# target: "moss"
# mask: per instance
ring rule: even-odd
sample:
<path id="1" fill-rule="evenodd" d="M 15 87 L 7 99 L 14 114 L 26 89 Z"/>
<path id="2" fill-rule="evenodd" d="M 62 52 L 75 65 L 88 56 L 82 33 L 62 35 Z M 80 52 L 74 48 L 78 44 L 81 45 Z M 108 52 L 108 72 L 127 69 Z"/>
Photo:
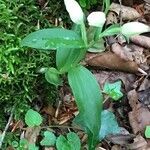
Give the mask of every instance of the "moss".
<path id="1" fill-rule="evenodd" d="M 0 0 L 0 31 L 2 31 L 0 35 L 0 92 L 1 90 L 0 97 L 0 102 L 1 110 L 0 115 L 3 116 L 9 112 L 14 104 L 18 104 L 15 111 L 15 118 L 19 118 L 22 113 L 27 110 L 30 106 L 30 102 L 40 99 L 43 101 L 51 101 L 56 99 L 56 94 L 54 86 L 51 85 L 45 82 L 44 76 L 39 74 L 38 71 L 39 68 L 49 66 L 55 66 L 54 53 L 43 53 L 35 50 L 22 48 L 20 46 L 20 42 L 23 37 L 33 31 L 37 30 L 40 22 L 40 28 L 44 28 L 52 26 L 46 18 L 47 12 L 43 10 L 32 0 L 16 0 L 12 1 L 6 0 Z M 3 122 L 0 126 L 1 130 L 4 127 Z M 2 117 L 0 117 L 0 122 L 2 122 Z"/>

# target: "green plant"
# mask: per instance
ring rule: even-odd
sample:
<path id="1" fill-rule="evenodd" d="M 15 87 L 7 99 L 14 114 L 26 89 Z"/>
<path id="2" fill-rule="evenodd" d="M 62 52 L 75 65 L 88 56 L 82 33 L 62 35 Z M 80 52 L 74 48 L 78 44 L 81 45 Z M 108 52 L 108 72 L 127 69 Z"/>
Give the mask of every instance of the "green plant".
<path id="1" fill-rule="evenodd" d="M 23 138 L 19 140 L 19 142 L 16 140 L 14 140 L 11 144 L 13 148 L 16 148 L 16 150 L 38 150 L 40 145 L 43 147 L 57 147 L 58 150 L 79 150 L 81 149 L 81 145 L 80 140 L 77 134 L 73 132 L 69 132 L 66 137 L 62 135 L 61 135 L 58 137 L 56 137 L 54 133 L 47 130 L 40 135 L 43 137 L 41 141 L 39 141 L 41 142 L 36 144 L 37 141 L 32 142 L 32 143 L 27 139 Z M 28 127 L 28 128 L 33 129 L 33 132 L 40 132 L 42 129 L 41 125 L 42 123 L 42 117 L 38 112 L 31 109 L 29 109 L 25 115 L 25 122 Z"/>
<path id="2" fill-rule="evenodd" d="M 45 66 L 55 66 L 54 57 L 52 53 L 38 52 L 34 51 L 31 49 L 26 50 L 20 47 L 20 42 L 24 35 L 28 34 L 38 29 L 38 20 L 41 28 L 47 27 L 51 26 L 45 17 L 46 13 L 40 10 L 35 1 L 31 0 L 16 0 L 12 1 L 6 0 L 0 0 L 0 46 L 0 92 L 1 90 L 0 99 L 0 105 L 5 107 L 1 107 L 0 116 L 0 128 L 2 131 L 7 122 L 8 115 L 11 110 L 12 106 L 17 103 L 17 106 L 14 113 L 14 119 L 23 119 L 21 114 L 28 110 L 30 106 L 29 103 L 34 100 L 40 99 L 44 99 L 49 102 L 56 98 L 56 88 L 48 85 L 48 84 L 38 72 L 38 68 L 40 68 L 44 65 Z M 40 90 L 44 88 L 44 92 Z M 51 55 L 50 57 L 47 55 Z M 53 10 L 54 8 L 50 9 Z"/>
<path id="3" fill-rule="evenodd" d="M 30 34 L 22 40 L 22 46 L 26 46 L 38 49 L 41 49 L 41 51 L 45 51 L 56 50 L 56 62 L 57 68 L 45 68 L 44 72 L 47 81 L 57 86 L 61 83 L 61 76 L 67 73 L 70 87 L 71 87 L 77 105 L 79 110 L 79 114 L 74 121 L 78 124 L 85 130 L 88 135 L 88 142 L 89 150 L 93 150 L 99 140 L 99 133 L 101 122 L 100 124 L 101 119 L 102 103 L 103 100 L 100 88 L 95 78 L 91 72 L 80 64 L 80 62 L 85 56 L 87 50 L 92 47 L 103 37 L 116 34 L 120 34 L 124 28 L 117 25 L 113 25 L 103 31 L 102 29 L 106 19 L 104 12 L 94 12 L 89 15 L 87 19 L 89 23 L 89 25 L 93 27 L 92 38 L 89 39 L 87 34 L 85 25 L 84 20 L 84 15 L 81 8 L 76 1 L 72 0 L 64 0 L 67 10 L 71 19 L 76 25 L 76 30 L 69 30 L 61 28 L 44 29 L 34 32 Z M 113 97 L 115 90 L 111 93 L 110 93 Z M 74 8 L 72 11 L 72 6 Z"/>
<path id="4" fill-rule="evenodd" d="M 26 114 L 25 117 L 25 123 L 30 127 L 38 126 L 42 123 L 42 119 L 41 115 L 37 112 L 31 109 L 29 109 Z"/>
<path id="5" fill-rule="evenodd" d="M 121 91 L 121 81 L 118 81 L 114 83 L 110 83 L 106 82 L 103 89 L 103 92 L 107 94 L 115 101 L 119 100 L 123 95 L 123 93 Z"/>
<path id="6" fill-rule="evenodd" d="M 57 139 L 56 142 L 56 146 L 58 150 L 80 150 L 81 149 L 81 145 L 80 140 L 77 134 L 73 132 L 69 132 L 67 135 L 67 140 L 64 136 L 60 135 Z"/>
<path id="7" fill-rule="evenodd" d="M 98 0 L 78 0 L 80 4 L 83 8 L 90 8 L 90 6 L 91 6 L 98 3 Z"/>

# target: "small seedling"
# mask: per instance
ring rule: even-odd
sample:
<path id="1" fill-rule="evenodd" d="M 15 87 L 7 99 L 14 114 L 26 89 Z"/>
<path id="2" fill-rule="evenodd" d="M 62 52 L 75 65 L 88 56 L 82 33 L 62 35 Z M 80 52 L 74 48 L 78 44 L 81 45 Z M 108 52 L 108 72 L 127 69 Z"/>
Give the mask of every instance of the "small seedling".
<path id="1" fill-rule="evenodd" d="M 118 81 L 114 83 L 110 83 L 106 82 L 104 86 L 104 90 L 103 88 L 104 93 L 108 94 L 111 98 L 115 101 L 119 100 L 123 95 L 123 93 L 121 91 L 121 81 Z"/>
<path id="2" fill-rule="evenodd" d="M 45 131 L 44 133 L 44 137 L 40 143 L 42 146 L 54 146 L 56 141 L 56 136 L 54 135 L 55 134 L 49 131 Z"/>
<path id="3" fill-rule="evenodd" d="M 42 117 L 41 116 L 38 112 L 31 109 L 30 110 L 29 109 L 25 115 L 25 123 L 30 127 L 39 126 L 42 122 Z"/>

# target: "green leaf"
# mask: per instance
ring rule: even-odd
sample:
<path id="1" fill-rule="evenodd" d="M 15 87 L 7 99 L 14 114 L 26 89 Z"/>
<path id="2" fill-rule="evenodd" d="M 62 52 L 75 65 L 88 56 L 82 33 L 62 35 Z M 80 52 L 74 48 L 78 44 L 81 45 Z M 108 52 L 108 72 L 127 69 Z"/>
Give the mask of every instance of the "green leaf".
<path id="1" fill-rule="evenodd" d="M 120 127 L 119 127 L 116 119 L 114 114 L 111 112 L 107 110 L 103 110 L 105 111 L 102 111 L 101 116 L 101 126 L 99 134 L 99 139 L 101 140 L 105 138 L 105 136 L 109 135 L 110 134 L 118 134 L 120 131 Z"/>
<path id="2" fill-rule="evenodd" d="M 30 127 L 39 126 L 42 122 L 42 118 L 40 114 L 38 112 L 31 109 L 29 109 L 25 115 L 25 123 Z"/>
<path id="3" fill-rule="evenodd" d="M 104 90 L 103 88 L 104 93 L 108 94 L 112 99 L 117 101 L 118 100 L 123 96 L 123 93 L 121 91 L 121 81 L 118 81 L 114 83 L 110 83 L 106 82 L 104 86 Z"/>
<path id="4" fill-rule="evenodd" d="M 49 131 L 45 131 L 44 133 L 44 137 L 40 143 L 42 146 L 54 146 L 56 141 L 56 137 L 53 133 Z"/>
<path id="5" fill-rule="evenodd" d="M 71 150 L 80 150 L 81 149 L 81 145 L 80 140 L 77 134 L 73 132 L 69 132 L 67 135 L 67 137 L 68 141 L 71 146 Z"/>
<path id="6" fill-rule="evenodd" d="M 86 53 L 87 52 L 83 49 L 66 49 L 60 48 L 56 53 L 56 61 L 57 67 L 61 73 L 68 72 L 68 70 L 74 66 L 76 66 L 79 62 L 82 58 L 83 59 Z"/>
<path id="7" fill-rule="evenodd" d="M 20 144 L 16 141 L 13 141 L 11 144 L 13 148 L 17 148 L 19 145 Z"/>
<path id="8" fill-rule="evenodd" d="M 60 76 L 59 71 L 54 68 L 48 68 L 45 73 L 45 77 L 48 82 L 56 86 L 63 84 L 62 83 Z"/>
<path id="9" fill-rule="evenodd" d="M 24 150 L 26 146 L 27 148 L 28 143 L 27 139 L 23 138 L 24 139 L 20 139 L 19 143 L 19 147 L 22 148 L 24 148 Z"/>
<path id="10" fill-rule="evenodd" d="M 58 150 L 71 150 L 71 147 L 66 138 L 62 135 L 61 135 L 57 138 L 56 142 L 56 146 Z"/>
<path id="11" fill-rule="evenodd" d="M 33 48 L 47 50 L 52 50 L 60 48 L 81 48 L 85 47 L 83 41 L 79 35 L 73 31 L 65 29 L 59 28 L 55 28 L 51 29 L 44 29 L 31 33 L 26 37 L 22 40 L 22 46 L 27 46 Z"/>
<path id="12" fill-rule="evenodd" d="M 82 7 L 86 7 L 86 0 L 79 0 L 79 2 Z"/>
<path id="13" fill-rule="evenodd" d="M 116 24 L 112 25 L 105 30 L 100 34 L 100 37 L 108 36 L 117 35 L 115 34 L 120 34 L 121 30 L 121 28 L 119 24 Z"/>
<path id="14" fill-rule="evenodd" d="M 81 149 L 81 145 L 80 140 L 77 134 L 73 132 L 69 132 L 67 135 L 67 140 L 64 136 L 60 135 L 57 139 L 56 142 L 56 146 L 58 150 L 80 150 Z"/>
<path id="15" fill-rule="evenodd" d="M 87 50 L 90 52 L 101 52 L 105 51 L 104 41 L 103 38 L 100 38 L 97 42 L 96 41 L 92 47 Z"/>
<path id="16" fill-rule="evenodd" d="M 146 138 L 150 138 L 150 126 L 146 126 L 145 132 L 145 136 Z"/>
<path id="17" fill-rule="evenodd" d="M 72 89 L 79 111 L 79 115 L 76 119 L 75 121 L 82 126 L 83 126 L 86 131 L 88 135 L 89 141 L 89 148 L 93 150 L 98 140 L 98 135 L 100 127 L 100 116 L 102 108 L 102 103 L 103 99 L 101 93 L 100 88 L 95 78 L 91 72 L 82 66 L 78 66 L 75 68 L 71 69 L 68 73 L 68 77 L 69 83 Z"/>
<path id="18" fill-rule="evenodd" d="M 74 23 L 71 30 L 75 32 L 79 35 L 81 36 L 81 25 L 80 24 L 76 24 Z"/>
<path id="19" fill-rule="evenodd" d="M 106 15 L 108 13 L 110 5 L 110 0 L 103 0 L 103 10 L 105 13 Z M 105 8 L 105 9 L 104 10 L 104 8 Z"/>
<path id="20" fill-rule="evenodd" d="M 28 144 L 28 150 L 39 150 L 39 148 L 34 144 Z"/>

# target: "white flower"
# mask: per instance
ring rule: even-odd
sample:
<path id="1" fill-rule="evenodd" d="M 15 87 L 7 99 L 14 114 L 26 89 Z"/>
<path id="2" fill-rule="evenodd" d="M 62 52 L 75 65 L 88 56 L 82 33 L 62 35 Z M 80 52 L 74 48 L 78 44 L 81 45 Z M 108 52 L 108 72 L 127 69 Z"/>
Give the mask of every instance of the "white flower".
<path id="1" fill-rule="evenodd" d="M 74 0 L 64 0 L 65 6 L 66 6 L 66 10 L 67 10 L 72 21 L 77 24 L 82 24 L 84 19 L 84 15 L 82 10 L 79 4 Z"/>
<path id="2" fill-rule="evenodd" d="M 98 11 L 96 12 L 92 12 L 87 18 L 88 22 L 90 26 L 101 27 L 103 26 L 106 20 L 106 18 L 105 13 Z"/>
<path id="3" fill-rule="evenodd" d="M 129 37 L 133 35 L 142 34 L 140 33 L 149 32 L 150 31 L 150 27 L 142 23 L 138 22 L 131 22 L 124 24 L 121 28 L 121 32 L 124 36 Z"/>

